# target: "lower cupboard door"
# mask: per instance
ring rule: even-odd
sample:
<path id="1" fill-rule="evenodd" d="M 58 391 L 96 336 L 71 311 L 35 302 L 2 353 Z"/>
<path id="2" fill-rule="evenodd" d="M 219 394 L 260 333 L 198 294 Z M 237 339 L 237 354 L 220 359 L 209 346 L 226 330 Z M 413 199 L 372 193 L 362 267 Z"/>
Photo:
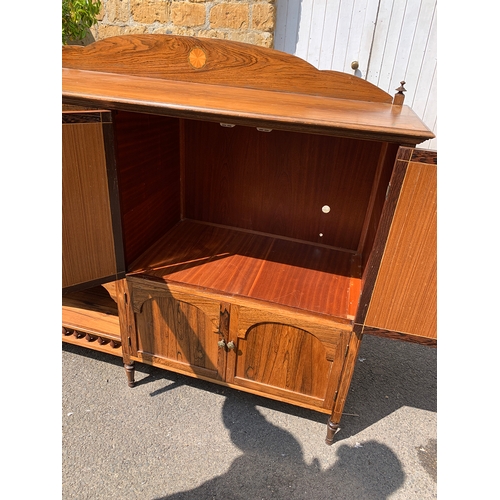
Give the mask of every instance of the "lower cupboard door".
<path id="1" fill-rule="evenodd" d="M 244 338 L 238 338 L 236 347 L 233 352 L 235 365 L 232 383 L 255 393 L 308 408 L 327 412 L 331 410 L 338 387 L 342 368 L 343 356 L 334 355 L 327 359 L 327 351 L 321 341 L 309 332 L 293 326 L 276 323 L 260 323 L 249 328 Z"/>
<path id="2" fill-rule="evenodd" d="M 137 358 L 141 361 L 170 369 L 184 374 L 217 380 L 221 380 L 225 365 L 225 354 L 218 346 L 219 334 L 218 336 L 219 305 L 214 305 L 214 313 L 212 317 L 203 310 L 195 305 L 166 296 L 156 296 L 147 300 L 142 304 L 141 311 L 135 314 L 136 322 L 137 340 L 135 348 Z"/>

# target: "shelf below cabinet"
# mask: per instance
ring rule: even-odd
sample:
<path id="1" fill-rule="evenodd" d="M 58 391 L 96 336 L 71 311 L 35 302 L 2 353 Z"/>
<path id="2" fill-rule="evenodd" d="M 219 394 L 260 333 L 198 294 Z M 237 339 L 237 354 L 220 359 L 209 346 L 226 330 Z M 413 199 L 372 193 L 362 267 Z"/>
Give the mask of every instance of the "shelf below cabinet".
<path id="1" fill-rule="evenodd" d="M 62 302 L 62 313 L 63 341 L 69 343 L 116 355 L 122 357 L 121 339 L 117 304 L 103 287 L 95 287 L 86 290 L 63 295 Z"/>

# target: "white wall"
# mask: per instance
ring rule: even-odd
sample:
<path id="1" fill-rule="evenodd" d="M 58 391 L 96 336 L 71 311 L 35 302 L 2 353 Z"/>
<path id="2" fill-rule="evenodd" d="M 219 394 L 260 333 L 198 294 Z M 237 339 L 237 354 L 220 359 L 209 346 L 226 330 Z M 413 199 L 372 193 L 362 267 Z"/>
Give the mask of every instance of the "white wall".
<path id="1" fill-rule="evenodd" d="M 352 73 L 373 83 L 393 96 L 401 81 L 406 81 L 406 96 L 405 101 L 437 136 L 437 63 L 436 0 L 277 0 L 277 16 L 275 36 L 275 48 L 301 57 L 320 69 L 328 69 Z M 437 138 L 418 146 L 437 150 Z M 357 61 L 360 67 L 355 72 L 351 67 L 352 61 Z"/>

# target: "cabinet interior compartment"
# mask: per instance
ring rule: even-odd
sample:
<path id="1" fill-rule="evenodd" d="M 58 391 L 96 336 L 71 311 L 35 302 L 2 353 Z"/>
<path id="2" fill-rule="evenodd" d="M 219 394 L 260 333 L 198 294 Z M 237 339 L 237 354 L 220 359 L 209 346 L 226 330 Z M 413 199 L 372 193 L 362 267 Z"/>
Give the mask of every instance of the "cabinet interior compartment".
<path id="1" fill-rule="evenodd" d="M 277 130 L 260 130 L 256 127 L 117 111 L 114 116 L 116 160 L 120 194 L 125 257 L 128 274 L 162 282 L 172 282 L 201 287 L 226 294 L 252 298 L 349 321 L 355 317 L 364 269 L 373 244 L 397 151 L 398 145 L 383 142 Z"/>

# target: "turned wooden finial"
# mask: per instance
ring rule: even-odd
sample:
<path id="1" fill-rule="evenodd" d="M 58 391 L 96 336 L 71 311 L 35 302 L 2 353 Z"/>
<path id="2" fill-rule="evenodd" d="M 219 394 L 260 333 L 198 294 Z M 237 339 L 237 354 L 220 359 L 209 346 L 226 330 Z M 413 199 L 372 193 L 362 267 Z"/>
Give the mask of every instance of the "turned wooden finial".
<path id="1" fill-rule="evenodd" d="M 394 97 L 393 101 L 393 105 L 403 105 L 405 96 L 404 93 L 406 90 L 404 86 L 406 82 L 404 81 L 400 81 L 401 85 L 396 90 L 397 92 Z"/>

